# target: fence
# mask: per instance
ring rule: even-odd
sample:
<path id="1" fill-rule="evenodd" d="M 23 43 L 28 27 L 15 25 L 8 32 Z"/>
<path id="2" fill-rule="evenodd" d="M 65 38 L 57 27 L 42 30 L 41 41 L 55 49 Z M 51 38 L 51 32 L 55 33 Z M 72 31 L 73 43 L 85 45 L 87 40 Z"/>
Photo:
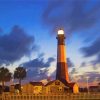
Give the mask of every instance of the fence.
<path id="1" fill-rule="evenodd" d="M 80 93 L 82 94 L 73 94 L 59 95 L 39 95 L 25 94 L 20 95 L 8 94 L 4 94 L 0 96 L 0 100 L 100 100 L 100 94 L 84 94 Z"/>

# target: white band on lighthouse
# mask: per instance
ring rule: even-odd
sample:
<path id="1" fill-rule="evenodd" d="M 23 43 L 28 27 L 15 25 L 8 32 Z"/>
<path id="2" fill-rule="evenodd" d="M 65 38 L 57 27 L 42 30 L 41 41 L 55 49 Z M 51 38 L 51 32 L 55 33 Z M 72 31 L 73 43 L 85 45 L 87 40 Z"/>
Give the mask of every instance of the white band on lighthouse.
<path id="1" fill-rule="evenodd" d="M 64 34 L 64 31 L 62 30 L 58 30 L 58 34 Z"/>

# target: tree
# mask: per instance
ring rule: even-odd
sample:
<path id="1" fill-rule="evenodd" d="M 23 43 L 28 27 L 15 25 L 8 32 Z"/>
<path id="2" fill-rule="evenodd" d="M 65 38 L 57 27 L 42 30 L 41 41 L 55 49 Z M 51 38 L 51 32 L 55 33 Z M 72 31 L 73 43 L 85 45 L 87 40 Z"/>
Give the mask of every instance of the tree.
<path id="1" fill-rule="evenodd" d="M 10 80 L 12 76 L 12 75 L 7 68 L 1 67 L 0 70 L 0 81 L 2 84 L 2 91 L 4 91 L 4 83 L 10 81 Z"/>
<path id="2" fill-rule="evenodd" d="M 20 88 L 20 92 L 21 90 L 21 80 L 25 78 L 26 76 L 26 69 L 25 69 L 22 67 L 17 67 L 14 72 L 14 79 L 18 79 L 19 80 Z"/>

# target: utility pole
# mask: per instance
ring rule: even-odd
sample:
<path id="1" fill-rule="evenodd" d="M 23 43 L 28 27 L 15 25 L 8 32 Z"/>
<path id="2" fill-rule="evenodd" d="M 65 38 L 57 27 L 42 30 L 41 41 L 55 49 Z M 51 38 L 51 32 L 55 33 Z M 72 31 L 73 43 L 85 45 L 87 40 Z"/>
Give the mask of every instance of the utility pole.
<path id="1" fill-rule="evenodd" d="M 88 81 L 89 77 L 86 77 L 87 83 L 87 91 L 89 94 L 89 82 Z"/>

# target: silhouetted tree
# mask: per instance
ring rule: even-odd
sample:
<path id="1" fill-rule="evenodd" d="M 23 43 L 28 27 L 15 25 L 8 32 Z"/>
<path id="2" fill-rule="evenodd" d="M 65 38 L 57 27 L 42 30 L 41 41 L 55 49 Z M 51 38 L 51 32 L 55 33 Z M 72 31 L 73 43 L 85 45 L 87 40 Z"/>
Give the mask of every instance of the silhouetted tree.
<path id="1" fill-rule="evenodd" d="M 2 84 L 2 91 L 4 91 L 4 83 L 10 81 L 10 80 L 12 76 L 12 75 L 7 68 L 1 67 L 0 70 L 0 81 Z"/>
<path id="2" fill-rule="evenodd" d="M 26 76 L 26 69 L 22 67 L 17 67 L 14 72 L 14 79 L 18 79 L 19 80 L 20 88 L 20 92 L 21 90 L 21 80 L 25 78 Z"/>

